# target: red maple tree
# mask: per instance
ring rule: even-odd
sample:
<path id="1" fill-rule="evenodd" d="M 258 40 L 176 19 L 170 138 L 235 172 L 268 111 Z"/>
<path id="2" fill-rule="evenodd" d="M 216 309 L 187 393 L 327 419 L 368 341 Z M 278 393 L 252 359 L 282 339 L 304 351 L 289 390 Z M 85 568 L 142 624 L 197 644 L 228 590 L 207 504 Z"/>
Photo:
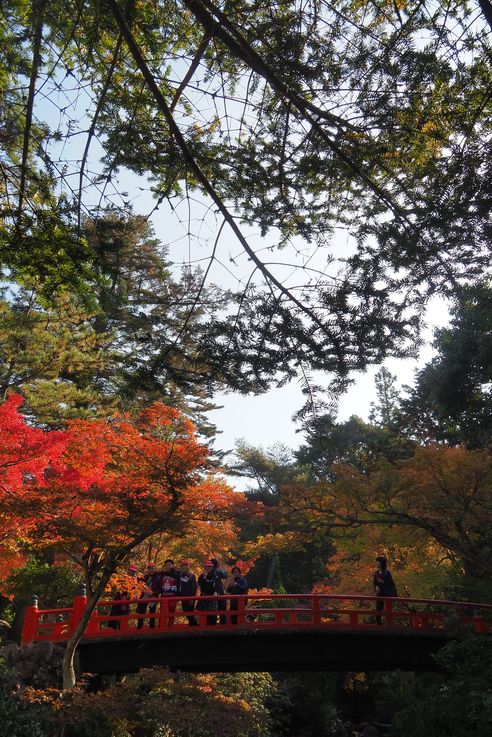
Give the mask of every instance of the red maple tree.
<path id="1" fill-rule="evenodd" d="M 0 580 L 4 579 L 13 567 L 21 563 L 24 558 L 22 551 L 33 530 L 32 515 L 14 515 L 11 503 L 21 496 L 29 484 L 42 482 L 45 471 L 51 461 L 59 457 L 64 448 L 65 437 L 63 432 L 51 432 L 30 426 L 18 411 L 23 399 L 17 395 L 11 395 L 0 407 Z"/>
<path id="2" fill-rule="evenodd" d="M 235 492 L 209 465 L 207 447 L 198 441 L 193 424 L 177 410 L 158 402 L 147 409 L 134 421 L 125 416 L 104 420 L 75 420 L 61 433 L 45 433 L 28 427 L 17 411 L 19 400 L 14 398 L 10 402 L 11 429 L 16 425 L 21 432 L 16 446 L 12 441 L 11 457 L 17 462 L 9 471 L 10 485 L 1 486 L 0 495 L 0 512 L 23 522 L 25 537 L 31 548 L 54 547 L 63 551 L 82 568 L 87 589 L 88 603 L 82 619 L 68 641 L 64 667 L 64 686 L 69 687 L 74 684 L 73 654 L 94 609 L 112 576 L 127 560 L 134 548 L 154 534 L 161 531 L 183 535 L 198 521 L 220 521 L 234 517 L 247 506 L 244 496 Z M 23 433 L 30 442 L 23 445 Z"/>

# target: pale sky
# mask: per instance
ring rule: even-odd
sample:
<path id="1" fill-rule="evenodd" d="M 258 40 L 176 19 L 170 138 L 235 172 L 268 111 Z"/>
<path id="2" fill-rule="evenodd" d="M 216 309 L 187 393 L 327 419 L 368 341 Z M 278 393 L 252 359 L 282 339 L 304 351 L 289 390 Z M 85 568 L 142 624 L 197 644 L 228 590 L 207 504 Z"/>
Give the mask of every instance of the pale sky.
<path id="1" fill-rule="evenodd" d="M 210 418 L 222 433 L 215 441 L 215 447 L 221 450 L 232 450 L 237 439 L 244 439 L 251 445 L 267 447 L 276 443 L 282 443 L 295 450 L 303 441 L 303 435 L 295 430 L 299 428 L 291 419 L 305 402 L 299 383 L 295 381 L 280 389 L 273 389 L 264 395 L 256 396 L 244 396 L 236 394 L 222 394 L 215 396 L 215 402 L 224 407 L 209 413 Z M 419 358 L 402 360 L 388 359 L 384 364 L 392 374 L 396 375 L 400 386 L 412 384 L 415 370 L 429 361 L 433 353 L 430 342 L 434 328 L 444 326 L 448 321 L 448 314 L 446 306 L 442 300 L 436 300 L 430 305 L 427 317 L 428 327 L 425 332 L 426 343 L 422 347 Z M 340 401 L 338 419 L 344 421 L 354 414 L 368 420 L 371 401 L 375 400 L 374 377 L 380 367 L 371 367 L 366 373 L 358 375 L 354 383 Z M 322 377 L 316 375 L 316 380 L 322 384 Z"/>

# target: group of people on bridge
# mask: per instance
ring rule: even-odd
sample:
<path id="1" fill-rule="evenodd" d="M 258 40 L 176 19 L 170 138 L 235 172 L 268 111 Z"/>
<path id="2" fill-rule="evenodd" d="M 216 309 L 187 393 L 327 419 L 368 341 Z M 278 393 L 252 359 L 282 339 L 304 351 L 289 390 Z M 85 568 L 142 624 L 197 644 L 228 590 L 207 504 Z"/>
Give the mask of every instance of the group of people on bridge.
<path id="1" fill-rule="evenodd" d="M 204 562 L 203 569 L 198 578 L 191 569 L 189 560 L 182 560 L 179 567 L 175 567 L 173 560 L 169 559 L 165 561 L 163 569 L 158 571 L 155 562 L 148 562 L 147 571 L 143 576 L 139 576 L 137 567 L 131 565 L 127 571 L 128 576 L 140 584 L 142 589 L 136 606 L 137 628 L 142 629 L 148 620 L 149 628 L 154 628 L 156 619 L 148 615 L 154 614 L 157 609 L 157 598 L 168 598 L 167 607 L 168 625 L 173 626 L 176 605 L 179 601 L 190 626 L 199 625 L 195 613 L 195 601 L 185 598 L 198 596 L 205 597 L 197 602 L 197 610 L 209 612 L 206 617 L 207 626 L 216 624 L 218 619 L 221 624 L 237 624 L 238 616 L 225 614 L 229 602 L 229 610 L 238 611 L 238 596 L 245 596 L 248 592 L 248 582 L 237 565 L 231 569 L 230 582 L 226 586 L 229 575 L 216 558 Z M 110 610 L 110 616 L 120 617 L 130 614 L 130 601 L 132 597 L 129 591 L 118 591 Z M 108 626 L 120 630 L 121 619 L 109 619 Z M 226 593 L 232 595 L 230 599 L 222 598 Z"/>
<path id="2" fill-rule="evenodd" d="M 173 560 L 167 559 L 162 570 L 157 570 L 155 562 L 149 562 L 145 575 L 139 575 L 137 567 L 130 565 L 126 573 L 136 584 L 133 595 L 129 589 L 116 592 L 109 612 L 108 627 L 120 630 L 122 617 L 132 615 L 137 621 L 137 629 L 141 629 L 148 624 L 149 628 L 155 628 L 158 603 L 157 599 L 167 599 L 165 611 L 168 626 L 172 626 L 175 620 L 176 606 L 180 602 L 182 612 L 191 627 L 199 624 L 195 610 L 206 612 L 206 624 L 238 624 L 238 615 L 229 613 L 238 611 L 239 603 L 238 597 L 242 597 L 245 605 L 248 592 L 248 581 L 236 565 L 231 570 L 230 576 L 217 559 L 213 558 L 204 562 L 203 570 L 197 577 L 191 569 L 189 560 L 183 560 L 176 568 Z M 384 608 L 384 599 L 397 596 L 397 590 L 384 556 L 377 556 L 376 561 L 376 569 L 373 576 L 373 586 L 376 596 L 377 624 L 382 624 L 380 613 Z M 130 603 L 138 598 L 134 612 L 130 612 Z M 192 599 L 199 593 L 197 600 Z"/>

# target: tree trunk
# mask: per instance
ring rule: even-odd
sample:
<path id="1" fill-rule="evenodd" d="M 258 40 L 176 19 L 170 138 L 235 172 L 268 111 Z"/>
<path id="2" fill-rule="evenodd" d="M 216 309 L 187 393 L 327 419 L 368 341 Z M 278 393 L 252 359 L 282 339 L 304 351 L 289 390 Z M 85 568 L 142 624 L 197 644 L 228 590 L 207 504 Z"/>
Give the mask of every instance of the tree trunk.
<path id="1" fill-rule="evenodd" d="M 486 19 L 491 30 L 492 28 L 492 3 L 488 0 L 479 0 L 479 5 L 481 9 L 483 14 Z"/>
<path id="2" fill-rule="evenodd" d="M 68 638 L 64 655 L 62 668 L 63 678 L 63 690 L 70 690 L 75 686 L 76 678 L 74 663 L 76 649 L 81 639 L 90 620 L 92 614 L 101 598 L 107 584 L 110 579 L 114 569 L 105 569 L 99 582 L 93 594 L 90 598 L 80 620 L 75 629 Z"/>
<path id="3" fill-rule="evenodd" d="M 272 588 L 275 571 L 276 565 L 278 560 L 276 555 L 272 555 L 269 561 L 266 582 L 266 588 Z"/>
<path id="4" fill-rule="evenodd" d="M 267 577 L 266 588 L 273 588 L 275 593 L 285 593 L 285 591 L 282 580 L 280 560 L 278 553 L 275 553 L 270 559 Z"/>

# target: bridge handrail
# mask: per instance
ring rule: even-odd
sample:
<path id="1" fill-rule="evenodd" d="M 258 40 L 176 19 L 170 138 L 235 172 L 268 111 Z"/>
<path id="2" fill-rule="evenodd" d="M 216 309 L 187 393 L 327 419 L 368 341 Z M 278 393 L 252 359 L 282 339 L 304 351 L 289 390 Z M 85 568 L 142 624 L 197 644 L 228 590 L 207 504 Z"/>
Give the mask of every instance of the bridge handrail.
<path id="1" fill-rule="evenodd" d="M 317 593 L 275 594 L 266 593 L 232 594 L 201 596 L 167 596 L 111 599 L 98 602 L 85 633 L 85 637 L 110 637 L 116 634 L 155 634 L 183 629 L 187 625 L 174 621 L 190 617 L 190 612 L 175 609 L 179 602 L 193 602 L 192 615 L 197 621 L 197 627 L 208 630 L 220 620 L 219 627 L 226 628 L 248 627 L 253 629 L 299 627 L 355 627 L 363 629 L 380 625 L 417 628 L 421 630 L 442 627 L 447 618 L 456 619 L 462 624 L 472 624 L 477 632 L 492 632 L 492 604 L 404 597 L 381 597 L 373 595 Z M 87 602 L 86 597 L 77 595 L 73 607 L 38 609 L 36 599 L 31 607 L 27 607 L 22 636 L 23 644 L 44 640 L 65 641 L 78 622 Z M 129 607 L 124 614 L 100 611 L 116 606 Z M 199 605 L 209 601 L 218 602 L 216 607 L 205 609 Z M 288 606 L 260 606 L 263 602 L 284 603 Z M 235 603 L 228 609 L 217 605 L 219 601 Z M 379 607 L 369 608 L 360 606 L 379 602 Z M 416 610 L 415 606 L 427 607 Z M 58 619 L 49 621 L 54 615 Z M 139 611 L 139 604 L 145 607 Z"/>
<path id="2" fill-rule="evenodd" d="M 98 606 L 110 606 L 114 604 L 151 603 L 160 602 L 164 599 L 173 602 L 185 601 L 224 600 L 243 598 L 250 600 L 283 600 L 296 599 L 300 600 L 313 599 L 372 601 L 385 600 L 389 599 L 393 602 L 402 603 L 437 605 L 445 607 L 461 607 L 492 610 L 492 604 L 452 600 L 430 599 L 407 597 L 385 597 L 373 595 L 345 594 L 331 594 L 317 593 L 301 594 L 232 594 L 201 596 L 183 596 L 178 594 L 174 596 L 165 596 L 138 598 L 129 598 L 99 601 Z M 63 611 L 61 610 L 41 610 L 45 611 Z"/>

